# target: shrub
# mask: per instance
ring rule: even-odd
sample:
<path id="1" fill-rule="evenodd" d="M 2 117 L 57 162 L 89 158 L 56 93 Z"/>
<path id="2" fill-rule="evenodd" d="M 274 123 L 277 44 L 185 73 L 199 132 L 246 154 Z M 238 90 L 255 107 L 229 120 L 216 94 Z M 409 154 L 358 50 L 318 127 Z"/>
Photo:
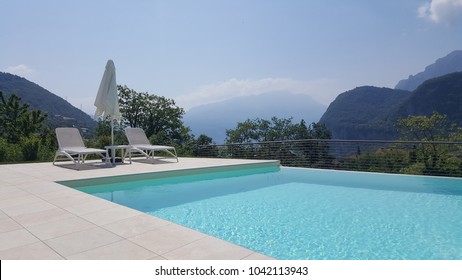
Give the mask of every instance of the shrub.
<path id="1" fill-rule="evenodd" d="M 36 136 L 32 135 L 32 136 L 25 138 L 27 137 L 22 137 L 20 141 L 20 148 L 22 155 L 22 160 L 27 161 L 34 161 L 38 160 L 38 155 L 40 143 L 40 139 Z"/>

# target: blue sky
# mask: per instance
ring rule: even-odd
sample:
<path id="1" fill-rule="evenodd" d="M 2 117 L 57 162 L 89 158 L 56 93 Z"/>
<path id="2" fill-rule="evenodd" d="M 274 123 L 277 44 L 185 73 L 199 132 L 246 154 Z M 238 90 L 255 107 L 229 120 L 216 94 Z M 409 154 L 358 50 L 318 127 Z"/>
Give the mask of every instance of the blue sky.
<path id="1" fill-rule="evenodd" d="M 318 101 L 327 105 L 340 93 L 358 86 L 367 85 L 394 87 L 399 80 L 422 71 L 424 67 L 454 50 L 462 48 L 462 0 L 389 0 L 377 1 L 355 0 L 312 0 L 140 0 L 126 1 L 104 0 L 93 1 L 33 0 L 0 0 L 2 15 L 0 19 L 0 71 L 13 73 L 26 78 L 57 94 L 88 113 L 94 113 L 93 103 L 108 59 L 113 59 L 117 70 L 117 82 L 139 92 L 147 92 L 172 98 L 182 107 L 186 108 L 238 96 L 262 93 L 277 90 L 285 90 L 310 95 Z"/>

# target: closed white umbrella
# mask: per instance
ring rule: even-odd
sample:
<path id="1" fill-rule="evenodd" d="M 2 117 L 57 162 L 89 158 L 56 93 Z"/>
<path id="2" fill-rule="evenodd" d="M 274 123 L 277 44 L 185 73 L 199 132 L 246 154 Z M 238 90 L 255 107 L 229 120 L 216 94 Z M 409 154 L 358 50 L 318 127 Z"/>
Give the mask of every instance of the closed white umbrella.
<path id="1" fill-rule="evenodd" d="M 112 60 L 108 60 L 101 82 L 96 98 L 94 105 L 96 106 L 95 118 L 96 117 L 104 116 L 105 117 L 109 116 L 111 121 L 111 145 L 114 145 L 114 121 L 120 121 L 122 116 L 119 110 L 118 94 L 116 80 L 116 72 L 114 63 Z"/>

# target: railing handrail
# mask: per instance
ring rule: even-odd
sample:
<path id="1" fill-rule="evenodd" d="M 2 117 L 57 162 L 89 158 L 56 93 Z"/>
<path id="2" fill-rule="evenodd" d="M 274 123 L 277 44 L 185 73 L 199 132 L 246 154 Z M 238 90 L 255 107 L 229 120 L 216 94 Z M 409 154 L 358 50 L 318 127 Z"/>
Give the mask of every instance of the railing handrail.
<path id="1" fill-rule="evenodd" d="M 411 174 L 462 177 L 462 141 L 416 141 L 394 140 L 359 140 L 337 139 L 304 139 L 300 140 L 291 140 L 224 144 L 204 145 L 198 147 L 196 156 L 228 158 L 271 159 L 279 160 L 284 165 L 293 166 L 332 169 Z"/>
<path id="2" fill-rule="evenodd" d="M 229 146 L 250 145 L 267 144 L 286 143 L 291 142 L 289 143 L 304 142 L 316 142 L 349 143 L 364 143 L 391 144 L 395 143 L 400 144 L 439 144 L 458 145 L 462 145 L 462 142 L 458 141 L 427 141 L 411 140 L 413 141 L 405 140 L 362 140 L 340 139 L 301 139 L 297 140 L 287 140 L 267 141 L 253 142 L 231 143 L 220 144 L 198 145 L 199 148 L 203 147 L 216 146 Z"/>

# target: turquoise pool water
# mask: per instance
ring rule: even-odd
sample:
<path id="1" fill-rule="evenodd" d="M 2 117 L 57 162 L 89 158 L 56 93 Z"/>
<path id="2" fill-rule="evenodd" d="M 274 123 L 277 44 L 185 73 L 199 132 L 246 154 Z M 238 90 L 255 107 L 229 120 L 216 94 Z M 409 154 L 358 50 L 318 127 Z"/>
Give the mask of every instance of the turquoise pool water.
<path id="1" fill-rule="evenodd" d="M 279 259 L 462 259 L 462 179 L 456 179 L 333 171 L 282 167 L 211 173 L 101 185 L 77 187 L 82 191 L 186 226 Z"/>

